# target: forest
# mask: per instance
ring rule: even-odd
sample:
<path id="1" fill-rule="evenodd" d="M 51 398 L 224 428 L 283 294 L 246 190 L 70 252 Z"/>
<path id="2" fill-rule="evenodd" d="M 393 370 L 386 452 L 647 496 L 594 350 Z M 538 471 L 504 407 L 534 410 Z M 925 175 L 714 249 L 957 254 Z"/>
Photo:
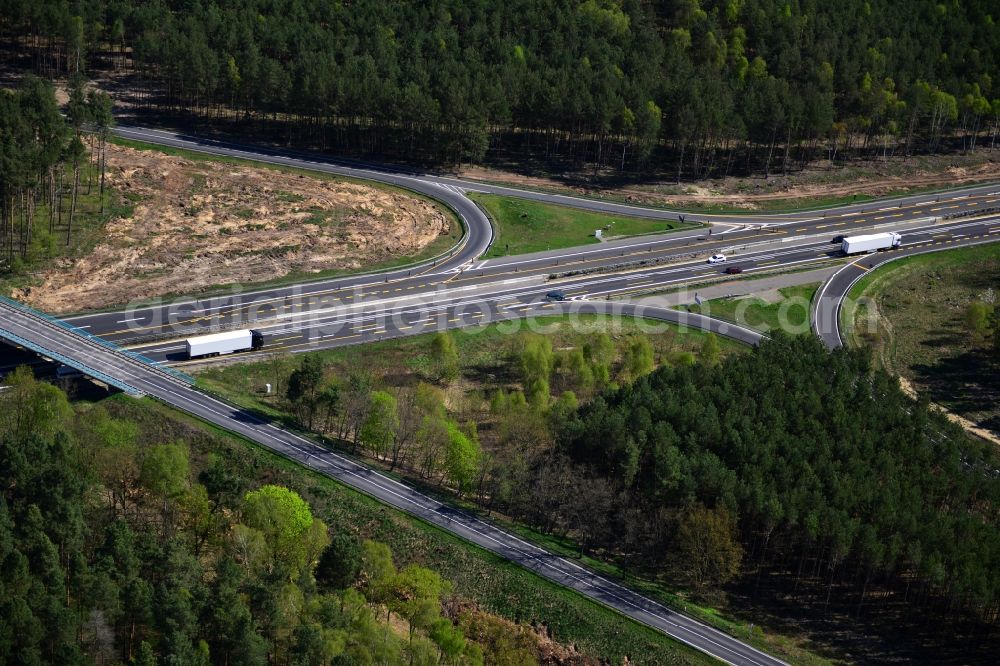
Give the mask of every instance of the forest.
<path id="1" fill-rule="evenodd" d="M 829 608 L 859 619 L 886 608 L 911 620 L 929 616 L 980 627 L 995 625 L 1000 597 L 1000 534 L 995 517 L 1000 495 L 997 454 L 984 443 L 972 440 L 929 405 L 909 399 L 893 376 L 875 368 L 865 350 L 828 351 L 817 337 L 776 337 L 750 352 L 720 355 L 718 341 L 707 335 L 698 353 L 655 354 L 648 339 L 635 334 L 616 341 L 601 332 L 577 347 L 555 349 L 546 337 L 527 333 L 510 342 L 490 367 L 463 367 L 451 333 L 430 337 L 419 381 L 399 381 L 397 369 L 383 374 L 361 364 L 335 374 L 319 354 L 263 363 L 254 381 L 273 381 L 285 400 L 268 404 L 329 441 L 417 481 L 475 503 L 486 512 L 530 526 L 539 533 L 576 545 L 577 552 L 653 578 L 667 577 L 699 595 L 737 588 L 763 599 L 775 593 L 790 600 L 797 616 L 808 606 L 821 615 Z M 478 373 L 501 377 L 499 390 L 467 388 Z M 220 373 L 209 387 L 233 381 L 241 372 Z"/>
<path id="2" fill-rule="evenodd" d="M 728 358 L 721 366 L 666 367 L 586 405 L 561 429 L 560 446 L 570 457 L 608 479 L 630 496 L 626 506 L 664 515 L 704 506 L 736 517 L 747 566 L 782 569 L 804 575 L 850 580 L 857 593 L 857 613 L 862 612 L 869 586 L 875 582 L 900 590 L 916 605 L 947 599 L 945 608 L 973 610 L 983 621 L 995 622 L 998 610 L 1000 538 L 994 516 L 1000 499 L 997 458 L 985 442 L 974 442 L 924 404 L 907 398 L 892 375 L 870 369 L 865 352 L 826 351 L 815 337 L 768 341 L 755 353 Z"/>
<path id="3" fill-rule="evenodd" d="M 523 0 L 501 3 L 449 0 L 387 3 L 369 0 L 346 3 L 315 0 L 231 0 L 123 2 L 118 0 L 5 1 L 0 16 L 4 66 L 53 78 L 80 72 L 124 77 L 123 99 L 159 114 L 181 114 L 196 123 L 217 121 L 270 127 L 276 139 L 348 153 L 443 163 L 484 160 L 535 160 L 627 170 L 673 172 L 680 178 L 784 172 L 813 159 L 837 160 L 994 147 L 1000 120 L 1000 32 L 992 0 L 843 0 L 835 3 L 816 0 Z"/>
<path id="4" fill-rule="evenodd" d="M 0 395 L 0 664 L 184 664 L 421 664 L 535 663 L 536 656 L 512 624 L 472 609 L 446 614 L 445 604 L 452 598 L 451 584 L 434 571 L 413 563 L 398 567 L 390 549 L 342 527 L 329 528 L 296 491 L 249 477 L 214 453 L 192 453 L 193 441 L 157 440 L 167 421 L 156 417 L 156 426 L 116 414 L 102 403 L 70 403 L 60 388 L 35 380 L 24 367 L 4 379 L 7 387 Z"/>
<path id="5" fill-rule="evenodd" d="M 104 149 L 113 120 L 111 98 L 106 92 L 85 88 L 82 73 L 70 77 L 65 117 L 61 114 L 52 84 L 34 76 L 25 77 L 15 90 L 0 95 L 0 274 L 21 272 L 35 260 L 54 257 L 76 242 L 74 222 L 79 220 L 83 194 L 96 205 L 89 213 L 88 222 L 104 218 L 111 198 L 106 196 Z"/>

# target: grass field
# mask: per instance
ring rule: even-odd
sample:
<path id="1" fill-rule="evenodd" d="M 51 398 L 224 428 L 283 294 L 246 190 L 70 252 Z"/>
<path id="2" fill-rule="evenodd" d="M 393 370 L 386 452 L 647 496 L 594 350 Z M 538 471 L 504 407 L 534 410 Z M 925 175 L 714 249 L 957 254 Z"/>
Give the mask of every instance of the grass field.
<path id="1" fill-rule="evenodd" d="M 710 659 L 656 632 L 563 588 L 550 583 L 513 564 L 361 494 L 246 441 L 172 411 L 150 400 L 138 401 L 120 396 L 105 401 L 110 412 L 137 421 L 149 444 L 182 440 L 189 442 L 194 461 L 214 453 L 251 487 L 265 483 L 279 484 L 297 491 L 310 503 L 315 514 L 333 528 L 389 544 L 399 566 L 414 562 L 432 568 L 454 584 L 456 593 L 488 611 L 525 624 L 545 624 L 557 642 L 576 645 L 584 654 L 620 665 L 627 655 L 629 663 L 655 665 L 666 664 L 689 665 L 716 663 Z"/>
<path id="2" fill-rule="evenodd" d="M 760 648 L 790 659 L 795 663 L 821 666 L 829 662 L 808 649 L 805 638 L 766 632 L 746 620 L 729 617 L 717 608 L 694 600 L 667 580 L 646 578 L 629 574 L 617 564 L 585 557 L 581 561 L 599 571 L 619 579 L 675 608 L 682 609 L 702 621 L 749 640 Z M 588 315 L 579 318 L 576 325 L 567 317 L 541 317 L 536 320 L 538 328 L 547 331 L 554 349 L 577 348 L 598 331 L 607 331 L 617 342 L 643 330 L 642 325 L 662 326 L 662 332 L 648 335 L 658 361 L 667 361 L 680 352 L 696 352 L 704 340 L 704 332 L 653 322 L 638 322 L 628 319 L 616 322 L 609 317 Z M 337 375 L 361 368 L 368 370 L 387 384 L 404 385 L 416 380 L 429 370 L 431 334 L 318 352 Z M 517 339 L 501 323 L 474 329 L 464 329 L 453 332 L 461 365 L 459 387 L 462 392 L 481 393 L 508 380 L 509 352 Z M 259 410 L 277 418 L 288 418 L 278 400 L 264 396 L 258 388 L 266 382 L 274 383 L 288 372 L 297 361 L 286 357 L 262 362 L 222 366 L 199 373 L 199 385 L 242 405 Z M 551 550 L 570 557 L 580 557 L 575 544 L 496 518 L 507 527 Z M 737 353 L 748 348 L 728 339 L 719 338 L 723 354 Z M 433 488 L 426 488 L 433 494 L 439 492 Z"/>
<path id="3" fill-rule="evenodd" d="M 654 220 L 598 213 L 524 199 L 476 193 L 468 195 L 486 210 L 494 224 L 496 235 L 493 245 L 485 256 L 492 257 L 512 255 L 591 244 L 599 242 L 593 233 L 600 228 L 605 237 L 616 237 L 699 228 L 700 225 L 667 220 Z"/>
<path id="4" fill-rule="evenodd" d="M 705 334 L 702 330 L 628 317 L 617 319 L 601 315 L 583 315 L 571 317 L 552 316 L 510 321 L 453 331 L 460 364 L 459 375 L 461 380 L 453 390 L 465 393 L 490 391 L 510 383 L 510 354 L 518 344 L 518 333 L 535 331 L 549 336 L 553 349 L 579 348 L 596 334 L 606 331 L 619 345 L 630 335 L 652 331 L 648 336 L 658 363 L 669 362 L 682 352 L 696 353 L 703 343 Z M 428 377 L 432 371 L 431 344 L 434 333 L 326 350 L 317 352 L 329 366 L 334 375 L 345 376 L 352 370 L 364 369 L 390 386 L 403 386 Z M 281 380 L 299 361 L 284 355 L 271 360 L 224 365 L 200 371 L 197 376 L 200 385 L 245 406 L 259 408 L 277 417 L 276 398 L 260 394 L 260 387 L 267 383 L 279 385 Z M 746 347 L 730 339 L 719 337 L 719 343 L 723 354 L 742 352 Z"/>
<path id="5" fill-rule="evenodd" d="M 895 261 L 866 275 L 848 294 L 852 302 L 862 301 L 855 307 L 845 307 L 843 325 L 851 345 L 870 347 L 878 364 L 910 381 L 918 390 L 926 391 L 932 400 L 953 412 L 995 432 L 1000 432 L 1000 370 L 986 352 L 987 343 L 973 340 L 964 324 L 965 309 L 972 300 L 1000 301 L 1000 243 L 919 255 Z"/>
<path id="6" fill-rule="evenodd" d="M 809 307 L 820 282 L 777 289 L 780 300 L 765 300 L 754 297 L 724 298 L 708 300 L 699 305 L 693 304 L 684 307 L 689 311 L 737 323 L 764 332 L 779 329 L 791 334 L 799 335 L 810 332 Z"/>

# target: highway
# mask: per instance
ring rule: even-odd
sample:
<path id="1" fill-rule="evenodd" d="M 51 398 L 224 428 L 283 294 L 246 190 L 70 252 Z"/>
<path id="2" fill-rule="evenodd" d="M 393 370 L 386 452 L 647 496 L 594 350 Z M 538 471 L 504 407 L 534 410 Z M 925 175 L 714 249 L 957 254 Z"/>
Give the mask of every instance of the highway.
<path id="1" fill-rule="evenodd" d="M 777 666 L 783 663 L 726 634 L 673 611 L 564 558 L 552 554 L 484 520 L 431 498 L 408 486 L 233 405 L 228 404 L 193 388 L 184 381 L 158 367 L 99 344 L 45 318 L 32 314 L 5 301 L 0 301 L 0 335 L 13 335 L 41 342 L 84 368 L 103 368 L 103 373 L 117 377 L 131 394 L 153 397 L 174 408 L 230 431 L 383 502 L 430 523 L 522 566 L 555 583 L 569 588 L 727 663 L 754 666 Z"/>
<path id="2" fill-rule="evenodd" d="M 707 264 L 700 258 L 681 258 L 664 265 L 632 266 L 627 269 L 567 276 L 553 281 L 548 274 L 533 274 L 494 280 L 472 272 L 464 277 L 454 274 L 431 289 L 419 290 L 404 280 L 312 293 L 300 297 L 260 295 L 241 307 L 217 306 L 196 302 L 171 322 L 146 318 L 153 314 L 122 313 L 110 318 L 85 318 L 90 332 L 119 343 L 167 334 L 170 339 L 137 344 L 133 349 L 158 362 L 180 365 L 187 364 L 182 337 L 218 329 L 252 327 L 264 334 L 265 345 L 259 356 L 279 351 L 296 352 L 510 320 L 528 322 L 528 318 L 559 313 L 587 313 L 598 303 L 619 304 L 620 298 L 734 277 L 723 275 L 724 267 Z M 825 236 L 786 243 L 767 241 L 735 247 L 727 266 L 740 266 L 745 277 L 777 268 L 796 269 L 842 261 L 838 247 Z M 940 223 L 930 222 L 905 232 L 900 254 L 943 245 L 952 246 L 986 240 L 1000 233 L 1000 221 L 996 217 Z M 737 328 L 720 322 L 709 326 L 715 332 L 748 342 Z M 650 312 L 649 318 L 676 321 L 677 311 Z M 545 297 L 554 290 L 562 293 L 567 300 L 559 304 Z M 880 260 L 895 253 L 881 253 L 866 261 Z M 826 319 L 819 319 L 816 326 L 826 326 Z M 848 264 L 860 272 L 857 261 Z"/>
<path id="3" fill-rule="evenodd" d="M 851 205 L 821 212 L 765 216 L 697 216 L 712 228 L 617 240 L 606 243 L 513 257 L 478 260 L 494 236 L 486 215 L 463 194 L 470 189 L 514 195 L 593 210 L 674 219 L 681 213 L 561 195 L 525 191 L 355 162 L 339 161 L 308 153 L 281 153 L 269 149 L 124 125 L 115 131 L 126 138 L 224 156 L 247 158 L 286 166 L 376 180 L 407 188 L 441 200 L 458 214 L 467 232 L 461 244 L 447 256 L 426 264 L 373 275 L 360 275 L 193 300 L 189 298 L 121 312 L 82 315 L 69 319 L 74 325 L 122 344 L 158 338 L 178 338 L 227 327 L 270 325 L 272 335 L 267 347 L 297 350 L 340 344 L 330 333 L 330 312 L 337 307 L 348 314 L 362 301 L 379 309 L 404 297 L 421 295 L 426 306 L 441 299 L 453 300 L 465 289 L 466 301 L 483 294 L 516 296 L 515 308 L 523 308 L 525 299 L 543 297 L 552 275 L 633 270 L 627 281 L 608 282 L 606 276 L 567 283 L 574 298 L 620 296 L 662 277 L 665 286 L 706 278 L 713 272 L 697 264 L 721 249 L 766 243 L 779 244 L 802 237 L 812 237 L 818 247 L 833 235 L 877 227 L 908 225 L 916 221 L 1000 207 L 1000 187 L 983 186 L 942 194 L 920 195 L 880 202 Z M 344 324 L 343 335 L 356 342 L 403 333 L 410 334 L 426 330 L 426 318 L 410 317 L 388 327 L 356 317 Z M 293 310 L 303 322 L 308 310 L 324 311 L 326 330 L 310 335 L 287 324 Z M 747 266 L 799 265 L 804 257 L 785 254 L 777 260 L 762 253 Z M 668 277 L 665 269 L 636 273 L 633 268 L 686 262 L 688 273 Z M 469 325 L 476 316 L 471 313 L 453 322 L 454 315 L 444 316 L 444 324 Z M 489 320 L 486 310 L 477 319 Z"/>
<path id="4" fill-rule="evenodd" d="M 713 228 L 622 240 L 515 257 L 478 260 L 494 238 L 488 217 L 463 194 L 469 189 L 521 196 L 594 210 L 673 218 L 680 213 L 567 196 L 523 191 L 353 162 L 343 162 L 308 153 L 286 154 L 263 148 L 128 126 L 116 130 L 126 138 L 232 157 L 248 158 L 292 167 L 319 170 L 355 178 L 369 178 L 407 188 L 442 200 L 459 215 L 467 233 L 455 251 L 435 262 L 374 275 L 360 275 L 194 300 L 188 299 L 118 312 L 82 315 L 68 320 L 90 332 L 125 345 L 170 338 L 175 344 L 142 348 L 160 361 L 179 362 L 177 339 L 213 330 L 249 326 L 264 330 L 266 350 L 300 351 L 504 319 L 517 312 L 536 313 L 547 291 L 558 286 L 573 300 L 618 297 L 657 286 L 669 287 L 715 277 L 716 270 L 703 265 L 704 257 L 719 250 L 765 243 L 778 244 L 801 237 L 812 237 L 817 247 L 797 252 L 761 252 L 740 262 L 747 272 L 835 259 L 830 246 L 823 245 L 832 235 L 886 225 L 902 225 L 954 213 L 966 213 L 1000 206 L 997 186 L 982 186 L 946 194 L 906 197 L 888 202 L 859 204 L 817 213 L 742 217 L 704 216 Z M 578 274 L 553 285 L 550 276 Z M 617 280 L 596 271 L 624 273 Z"/>
<path id="5" fill-rule="evenodd" d="M 972 225 L 930 235 L 913 238 L 909 234 L 904 237 L 904 242 L 898 250 L 859 256 L 831 276 L 821 287 L 813 304 L 812 329 L 830 349 L 841 347 L 844 343 L 840 321 L 846 298 L 853 287 L 870 270 L 908 256 L 1000 241 L 1000 216 L 994 216 Z"/>
<path id="6" fill-rule="evenodd" d="M 124 138 L 391 183 L 441 200 L 456 212 L 467 231 L 461 243 L 445 256 L 419 266 L 277 288 L 73 317 L 71 323 L 87 333 L 115 343 L 134 343 L 151 364 L 109 348 L 47 320 L 0 302 L 0 327 L 10 336 L 34 340 L 88 372 L 103 374 L 133 395 L 147 395 L 240 435 L 511 560 L 728 663 L 758 665 L 783 663 L 729 636 L 669 610 L 587 570 L 525 542 L 493 525 L 443 504 L 373 470 L 195 389 L 161 367 L 186 363 L 180 338 L 217 329 L 253 326 L 265 334 L 265 351 L 303 351 L 499 321 L 514 323 L 554 314 L 612 313 L 697 326 L 753 345 L 762 338 L 758 332 L 709 318 L 622 302 L 623 297 L 729 278 L 704 258 L 724 249 L 746 274 L 842 261 L 831 236 L 874 227 L 904 229 L 902 249 L 850 260 L 826 285 L 813 324 L 829 345 L 840 341 L 836 323 L 838 303 L 865 267 L 910 254 L 996 240 L 1000 235 L 1000 216 L 946 219 L 950 216 L 1000 208 L 1000 188 L 994 185 L 946 193 L 847 206 L 823 212 L 767 216 L 695 216 L 710 228 L 499 259 L 479 260 L 494 238 L 489 220 L 463 193 L 472 190 L 517 196 L 589 209 L 655 218 L 677 218 L 677 212 L 521 190 L 300 153 L 286 154 L 262 148 L 125 126 L 116 131 Z M 562 292 L 558 300 L 546 296 L 554 289 Z"/>

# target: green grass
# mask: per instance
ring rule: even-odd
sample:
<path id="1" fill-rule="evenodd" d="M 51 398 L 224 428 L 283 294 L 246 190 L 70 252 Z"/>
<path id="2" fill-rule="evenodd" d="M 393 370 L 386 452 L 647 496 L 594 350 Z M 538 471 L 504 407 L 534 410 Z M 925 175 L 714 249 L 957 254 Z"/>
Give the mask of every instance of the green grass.
<path id="1" fill-rule="evenodd" d="M 136 307 L 161 300 L 189 296 L 204 297 L 229 294 L 237 290 L 258 290 L 316 281 L 360 273 L 383 272 L 426 262 L 446 254 L 460 242 L 465 232 L 462 223 L 453 211 L 439 202 L 417 192 L 376 182 L 349 178 L 323 172 L 298 169 L 249 160 L 224 157 L 123 139 L 115 137 L 113 143 L 139 150 L 156 151 L 193 160 L 219 162 L 250 167 L 272 169 L 288 173 L 302 174 L 312 178 L 340 182 L 352 182 L 404 194 L 432 203 L 447 215 L 449 222 L 449 232 L 440 236 L 416 254 L 396 258 L 357 269 L 335 269 L 313 272 L 293 272 L 278 278 L 249 284 L 243 283 L 223 283 L 206 287 L 196 292 L 185 292 L 169 293 L 144 301 L 133 301 Z M 312 221 L 318 224 L 329 225 L 339 223 L 335 215 Z M 102 310 L 116 310 L 115 305 Z"/>
<path id="2" fill-rule="evenodd" d="M 33 222 L 32 242 L 24 259 L 17 259 L 10 273 L 0 273 L 0 293 L 10 294 L 12 289 L 26 287 L 37 283 L 37 278 L 31 273 L 50 267 L 55 260 L 82 256 L 90 252 L 102 240 L 105 226 L 111 219 L 131 215 L 134 202 L 133 198 L 120 196 L 109 187 L 104 188 L 104 212 L 101 214 L 100 170 L 85 160 L 80 166 L 80 183 L 77 196 L 77 209 L 67 244 L 67 225 L 71 199 L 69 191 L 73 180 L 72 166 L 66 166 L 64 174 L 63 224 L 49 232 L 49 206 L 43 201 L 36 206 Z M 92 183 L 88 192 L 88 179 Z"/>
<path id="3" fill-rule="evenodd" d="M 988 354 L 989 342 L 972 338 L 964 323 L 965 310 L 970 302 L 979 300 L 1000 302 L 1000 244 L 993 243 L 925 254 L 899 259 L 867 273 L 851 290 L 842 313 L 842 326 L 849 345 L 870 348 L 877 364 L 910 381 L 919 390 L 926 392 L 933 401 L 978 424 L 1000 433 L 1000 370 Z"/>
<path id="4" fill-rule="evenodd" d="M 697 353 L 704 340 L 704 331 L 650 320 L 636 320 L 630 317 L 617 319 L 601 315 L 583 315 L 575 317 L 549 316 L 509 321 L 452 331 L 459 356 L 463 389 L 488 392 L 509 384 L 510 353 L 516 348 L 519 332 L 536 331 L 548 335 L 555 350 L 578 349 L 596 334 L 606 332 L 621 346 L 628 336 L 646 331 L 658 363 L 669 362 L 682 352 Z M 342 377 L 355 370 L 363 369 L 377 376 L 388 377 L 391 385 L 402 386 L 430 376 L 432 372 L 431 343 L 434 333 L 318 351 L 334 375 Z M 243 406 L 258 409 L 274 417 L 285 417 L 278 401 L 259 392 L 265 383 L 280 385 L 298 362 L 294 357 L 278 355 L 275 359 L 210 367 L 197 373 L 199 385 Z M 738 353 L 748 348 L 731 339 L 719 337 L 722 354 Z"/>
<path id="5" fill-rule="evenodd" d="M 221 457 L 236 474 L 254 485 L 266 483 L 282 484 L 301 494 L 310 503 L 315 514 L 331 527 L 388 544 L 399 566 L 414 562 L 434 569 L 454 584 L 457 595 L 473 601 L 485 610 L 525 624 L 545 623 L 559 642 L 577 645 L 584 654 L 621 664 L 626 656 L 634 664 L 714 664 L 709 658 L 577 594 L 553 584 L 520 567 L 419 520 L 398 511 L 249 442 L 146 399 L 134 400 L 120 396 L 104 401 L 111 413 L 136 421 L 150 444 L 181 439 L 190 444 L 195 462 L 212 453 Z"/>
<path id="6" fill-rule="evenodd" d="M 496 239 L 485 257 L 496 257 L 586 245 L 600 242 L 594 235 L 595 230 L 602 229 L 605 237 L 619 237 L 699 228 L 700 225 L 667 220 L 652 220 L 633 217 L 598 213 L 518 198 L 475 193 L 471 193 L 469 197 L 484 208 L 494 224 Z"/>
<path id="7" fill-rule="evenodd" d="M 692 304 L 685 306 L 688 311 L 734 322 L 765 333 L 777 329 L 796 335 L 808 333 L 810 329 L 810 303 L 820 283 L 812 283 L 803 285 L 791 286 L 778 289 L 781 299 L 775 302 L 770 302 L 754 297 L 744 297 L 712 299 L 704 302 L 700 305 Z"/>

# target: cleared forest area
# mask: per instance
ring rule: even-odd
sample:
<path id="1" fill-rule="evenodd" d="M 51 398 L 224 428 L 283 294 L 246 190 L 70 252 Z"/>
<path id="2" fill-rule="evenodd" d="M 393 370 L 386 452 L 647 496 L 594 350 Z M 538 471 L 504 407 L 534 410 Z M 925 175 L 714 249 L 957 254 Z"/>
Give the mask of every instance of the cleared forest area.
<path id="1" fill-rule="evenodd" d="M 460 225 L 445 210 L 430 201 L 385 187 L 253 165 L 194 159 L 108 143 L 106 160 L 108 185 L 128 206 L 127 212 L 109 221 L 99 242 L 87 253 L 55 262 L 37 274 L 33 284 L 15 290 L 14 296 L 50 312 L 68 312 L 85 307 L 98 308 L 161 295 L 202 290 L 219 284 L 259 283 L 294 274 L 306 278 L 336 271 L 357 270 L 445 249 L 460 237 Z"/>

